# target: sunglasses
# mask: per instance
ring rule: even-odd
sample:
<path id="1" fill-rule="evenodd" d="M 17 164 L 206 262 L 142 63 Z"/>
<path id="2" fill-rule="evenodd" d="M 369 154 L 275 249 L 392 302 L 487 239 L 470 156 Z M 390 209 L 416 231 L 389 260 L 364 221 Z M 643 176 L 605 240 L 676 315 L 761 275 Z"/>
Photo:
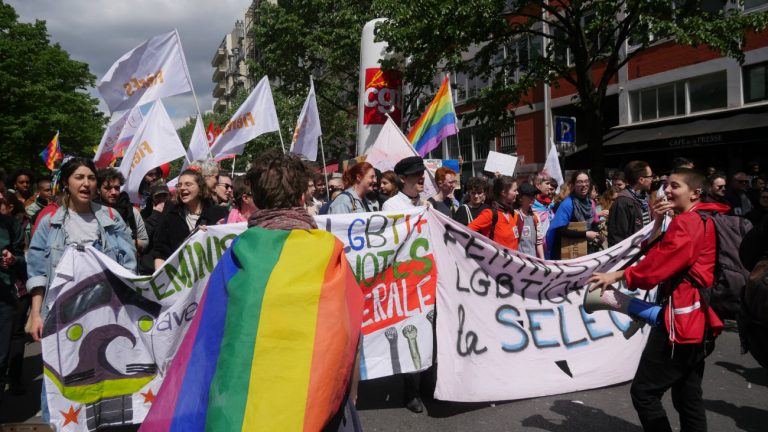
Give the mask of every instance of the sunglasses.
<path id="1" fill-rule="evenodd" d="M 223 186 L 226 190 L 232 189 L 232 185 L 224 183 L 217 183 L 217 186 Z"/>

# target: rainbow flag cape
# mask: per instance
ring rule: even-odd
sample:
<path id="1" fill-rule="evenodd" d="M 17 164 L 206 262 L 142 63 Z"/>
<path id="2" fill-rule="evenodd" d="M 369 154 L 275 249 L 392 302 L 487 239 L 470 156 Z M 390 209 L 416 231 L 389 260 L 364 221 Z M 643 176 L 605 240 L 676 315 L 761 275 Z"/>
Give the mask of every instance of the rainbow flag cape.
<path id="1" fill-rule="evenodd" d="M 63 159 L 63 155 L 60 148 L 59 139 L 59 133 L 58 130 L 56 134 L 47 146 L 40 154 L 46 166 L 49 170 L 53 171 L 57 162 L 61 161 Z"/>
<path id="2" fill-rule="evenodd" d="M 449 75 L 446 75 L 435 97 L 422 115 L 413 126 L 408 135 L 408 139 L 421 157 L 426 156 L 429 152 L 438 147 L 442 139 L 458 133 L 457 121 L 450 89 Z"/>
<path id="3" fill-rule="evenodd" d="M 300 230 L 286 231 L 251 228 L 237 238 L 225 253 L 212 274 L 196 314 L 170 367 L 154 403 L 141 427 L 141 431 L 319 431 L 340 407 L 349 384 L 361 327 L 363 300 L 361 291 L 343 252 L 343 244 L 331 234 L 320 230 Z"/>

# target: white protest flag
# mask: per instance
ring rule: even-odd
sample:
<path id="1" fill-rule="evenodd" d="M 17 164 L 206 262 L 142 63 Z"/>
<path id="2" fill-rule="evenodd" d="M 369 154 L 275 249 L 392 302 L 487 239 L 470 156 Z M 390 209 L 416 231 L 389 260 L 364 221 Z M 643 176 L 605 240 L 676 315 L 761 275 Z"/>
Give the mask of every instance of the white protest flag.
<path id="1" fill-rule="evenodd" d="M 395 165 L 401 160 L 408 157 L 419 156 L 415 149 L 389 115 L 386 121 L 373 144 L 365 151 L 366 161 L 382 172 L 393 170 Z M 437 193 L 436 185 L 431 172 L 427 169 L 422 197 L 427 198 L 432 196 Z"/>
<path id="2" fill-rule="evenodd" d="M 264 133 L 279 131 L 279 123 L 273 100 L 268 78 L 264 76 L 241 106 L 222 130 L 210 150 L 215 159 L 219 160 L 229 156 L 242 154 L 246 143 Z"/>
<path id="3" fill-rule="evenodd" d="M 185 150 L 180 140 L 165 108 L 159 99 L 150 110 L 145 118 L 126 152 L 119 169 L 126 179 L 124 190 L 128 193 L 132 202 L 136 203 L 140 202 L 139 186 L 145 174 L 152 169 L 163 164 L 184 156 Z"/>
<path id="4" fill-rule="evenodd" d="M 108 166 L 117 158 L 122 156 L 124 151 L 130 143 L 143 119 L 140 109 L 137 107 L 127 111 L 116 120 L 108 125 L 100 143 L 94 158 L 95 165 L 99 168 L 103 168 Z"/>
<path id="5" fill-rule="evenodd" d="M 209 147 L 206 133 L 203 127 L 202 119 L 198 117 L 194 128 L 188 150 L 187 151 L 188 160 L 191 161 L 206 159 L 209 155 Z"/>
<path id="6" fill-rule="evenodd" d="M 170 32 L 156 36 L 138 46 L 124 55 L 114 63 L 98 84 L 98 90 L 112 112 L 124 110 L 162 98 L 193 90 L 192 85 L 178 33 L 175 29 Z"/>
<path id="7" fill-rule="evenodd" d="M 552 140 L 550 146 L 550 151 L 547 157 L 542 173 L 547 175 L 557 181 L 558 185 L 558 191 L 564 183 L 563 176 L 559 161 L 559 156 L 555 145 Z"/>
<path id="8" fill-rule="evenodd" d="M 307 160 L 316 161 L 317 159 L 318 144 L 319 138 L 322 134 L 313 81 L 310 79 L 310 88 L 309 93 L 298 119 L 294 133 L 290 151 L 295 154 L 304 156 Z"/>

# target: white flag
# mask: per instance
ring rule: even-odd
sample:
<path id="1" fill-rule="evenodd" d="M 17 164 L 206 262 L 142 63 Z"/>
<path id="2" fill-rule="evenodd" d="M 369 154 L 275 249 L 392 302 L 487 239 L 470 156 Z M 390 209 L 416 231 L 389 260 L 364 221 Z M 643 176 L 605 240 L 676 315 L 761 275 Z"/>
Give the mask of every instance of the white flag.
<path id="1" fill-rule="evenodd" d="M 553 179 L 558 182 L 558 192 L 564 183 L 563 176 L 559 161 L 558 154 L 556 147 L 552 140 L 550 146 L 550 151 L 547 157 L 542 173 L 547 175 Z"/>
<path id="2" fill-rule="evenodd" d="M 373 144 L 366 151 L 366 161 L 382 172 L 393 170 L 395 165 L 402 159 L 413 156 L 419 156 L 415 149 L 392 119 L 388 116 L 377 137 Z M 426 175 L 422 197 L 429 198 L 437 193 L 436 186 L 431 172 L 427 169 L 425 175 Z"/>
<path id="3" fill-rule="evenodd" d="M 162 98 L 193 90 L 187 66 L 177 31 L 172 31 L 152 38 L 138 46 L 124 55 L 114 63 L 98 84 L 98 90 L 105 101 L 111 112 L 124 110 Z"/>
<path id="4" fill-rule="evenodd" d="M 103 168 L 108 166 L 117 158 L 122 156 L 124 151 L 129 145 L 143 119 L 140 109 L 136 107 L 131 110 L 126 112 L 116 120 L 108 125 L 97 150 L 94 159 L 95 164 L 97 168 Z"/>
<path id="5" fill-rule="evenodd" d="M 264 133 L 278 131 L 279 125 L 270 87 L 268 77 L 264 76 L 260 81 L 249 96 L 222 130 L 210 150 L 215 159 L 219 160 L 229 156 L 242 154 L 246 143 Z"/>
<path id="6" fill-rule="evenodd" d="M 322 134 L 313 81 L 310 79 L 310 88 L 309 93 L 298 119 L 294 133 L 290 151 L 295 154 L 304 156 L 308 160 L 317 161 L 318 139 Z"/>
<path id="7" fill-rule="evenodd" d="M 201 118 L 198 116 L 191 138 L 191 140 L 187 152 L 188 160 L 191 161 L 206 159 L 209 157 L 209 147 L 206 132 L 205 132 Z"/>
<path id="8" fill-rule="evenodd" d="M 139 203 L 141 198 L 139 194 L 139 186 L 145 174 L 152 169 L 181 157 L 185 156 L 185 150 L 162 102 L 157 100 L 145 117 L 125 154 L 119 169 L 126 179 L 124 190 L 128 193 L 133 203 Z"/>

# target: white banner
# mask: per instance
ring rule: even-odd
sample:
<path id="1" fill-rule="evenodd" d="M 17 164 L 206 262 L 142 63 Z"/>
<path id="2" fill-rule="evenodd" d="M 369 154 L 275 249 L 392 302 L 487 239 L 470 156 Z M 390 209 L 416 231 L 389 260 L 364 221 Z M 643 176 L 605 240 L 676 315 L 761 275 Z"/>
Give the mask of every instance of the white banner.
<path id="1" fill-rule="evenodd" d="M 641 241 L 649 234 L 651 227 L 605 251 L 568 261 L 546 261 L 508 250 L 432 210 L 427 217 L 434 240 L 435 259 L 438 264 L 438 376 L 435 397 L 442 400 L 471 402 L 521 399 L 583 390 L 621 383 L 632 379 L 647 338 L 647 333 L 638 333 L 627 341 L 622 335 L 631 318 L 615 312 L 599 311 L 591 315 L 583 311 L 584 282 L 596 271 L 603 272 L 620 267 L 639 251 Z"/>
<path id="2" fill-rule="evenodd" d="M 316 161 L 317 159 L 318 142 L 322 133 L 313 80 L 310 80 L 310 88 L 309 93 L 298 118 L 296 127 L 294 132 L 290 151 L 298 155 L 303 155 L 307 160 Z"/>
<path id="3" fill-rule="evenodd" d="M 193 90 L 180 39 L 175 29 L 170 32 L 156 36 L 138 46 L 124 55 L 113 64 L 98 84 L 98 90 L 105 101 L 111 112 L 126 110 L 152 101 Z"/>
<path id="4" fill-rule="evenodd" d="M 550 148 L 542 173 L 549 176 L 556 181 L 558 185 L 557 190 L 559 191 L 562 186 L 563 186 L 564 182 L 563 174 L 560 165 L 559 161 L 559 157 L 556 146 L 553 141 L 551 141 Z"/>
<path id="5" fill-rule="evenodd" d="M 124 189 L 129 195 L 132 203 L 140 203 L 139 187 L 144 175 L 152 169 L 166 163 L 174 160 L 185 155 L 185 150 L 161 100 L 157 100 L 141 124 L 126 152 L 119 168 L 126 180 Z"/>
<path id="6" fill-rule="evenodd" d="M 219 160 L 229 156 L 242 154 L 246 143 L 264 133 L 279 131 L 279 124 L 273 100 L 268 77 L 264 76 L 241 106 L 222 130 L 210 150 L 215 159 Z"/>
<path id="7" fill-rule="evenodd" d="M 111 123 L 107 127 L 94 157 L 94 161 L 97 168 L 103 168 L 108 166 L 116 159 L 122 156 L 125 149 L 129 146 L 132 139 L 143 119 L 140 109 L 137 107 L 123 113 L 118 119 Z"/>

